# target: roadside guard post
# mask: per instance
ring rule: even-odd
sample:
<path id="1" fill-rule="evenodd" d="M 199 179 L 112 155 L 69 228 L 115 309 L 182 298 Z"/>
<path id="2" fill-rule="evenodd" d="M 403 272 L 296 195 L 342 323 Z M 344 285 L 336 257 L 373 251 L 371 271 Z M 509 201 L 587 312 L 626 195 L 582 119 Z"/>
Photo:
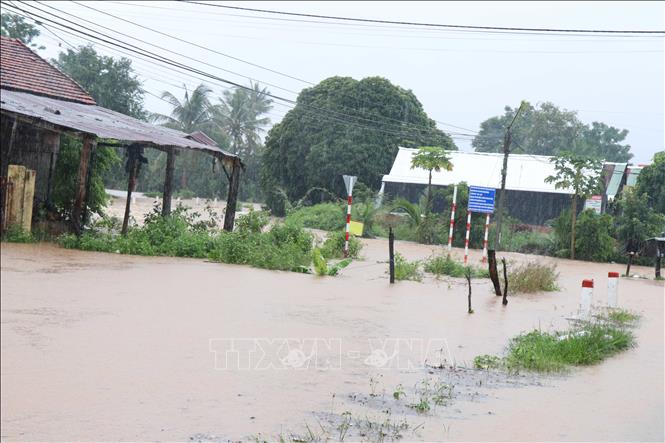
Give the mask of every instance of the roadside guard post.
<path id="1" fill-rule="evenodd" d="M 349 245 L 350 227 L 351 219 L 352 197 L 352 192 L 354 184 L 357 180 L 356 176 L 343 175 L 344 182 L 347 192 L 348 198 L 348 202 L 346 220 L 345 244 L 344 251 L 344 257 L 348 257 L 349 249 Z"/>
<path id="2" fill-rule="evenodd" d="M 464 264 L 466 265 L 468 261 L 468 247 L 470 235 L 471 221 L 471 216 L 472 212 L 486 214 L 485 228 L 483 246 L 483 253 L 482 260 L 484 264 L 487 260 L 488 232 L 489 231 L 490 217 L 494 210 L 495 194 L 495 189 L 475 186 L 469 186 L 468 208 L 467 227 L 465 242 L 465 251 Z"/>
<path id="3" fill-rule="evenodd" d="M 594 284 L 593 279 L 586 279 L 582 281 L 582 287 L 580 303 L 579 318 L 585 320 L 589 319 L 591 307 L 593 292 L 593 288 Z"/>
<path id="4" fill-rule="evenodd" d="M 609 308 L 616 308 L 618 305 L 618 292 L 619 272 L 608 272 L 608 299 L 607 303 Z"/>
<path id="5" fill-rule="evenodd" d="M 456 207 L 457 195 L 458 186 L 456 184 L 454 187 L 450 221 L 449 233 L 448 244 L 448 252 L 450 253 L 452 249 L 452 244 L 454 231 Z"/>

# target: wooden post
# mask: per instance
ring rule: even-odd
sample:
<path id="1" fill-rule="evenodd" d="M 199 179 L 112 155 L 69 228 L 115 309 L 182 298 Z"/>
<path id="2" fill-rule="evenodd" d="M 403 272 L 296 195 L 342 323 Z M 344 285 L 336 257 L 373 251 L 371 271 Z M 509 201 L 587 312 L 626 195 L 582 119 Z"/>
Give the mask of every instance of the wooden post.
<path id="1" fill-rule="evenodd" d="M 630 271 L 632 263 L 635 253 L 631 251 L 632 252 L 629 252 L 627 267 L 625 276 L 628 277 L 630 277 Z"/>
<path id="2" fill-rule="evenodd" d="M 502 295 L 501 287 L 498 275 L 497 266 L 496 256 L 496 252 L 493 248 L 488 251 L 488 257 L 489 275 L 494 287 L 494 290 L 497 297 Z"/>
<path id="3" fill-rule="evenodd" d="M 136 176 L 138 160 L 138 147 L 133 145 L 128 148 L 129 175 L 128 182 L 126 205 L 121 232 L 122 236 L 127 234 L 131 205 L 131 195 L 134 189 L 136 182 Z"/>
<path id="4" fill-rule="evenodd" d="M 466 267 L 465 272 L 465 277 L 467 281 L 468 287 L 468 314 L 471 314 L 475 312 L 472 308 L 472 292 L 471 277 L 472 277 L 471 273 L 471 269 L 470 267 Z"/>
<path id="5" fill-rule="evenodd" d="M 74 203 L 72 210 L 72 220 L 71 218 L 72 227 L 76 235 L 80 235 L 82 230 L 82 217 L 83 207 L 86 196 L 88 170 L 89 162 L 94 141 L 94 137 L 90 135 L 86 135 L 83 139 L 83 144 L 81 152 L 77 182 L 78 185 Z"/>
<path id="6" fill-rule="evenodd" d="M 507 269 L 505 257 L 500 260 L 502 261 L 504 280 L 503 298 L 502 303 L 504 306 L 508 304 L 507 296 L 508 294 L 508 282 Z"/>
<path id="7" fill-rule="evenodd" d="M 660 279 L 661 277 L 661 256 L 659 252 L 657 250 L 656 255 L 657 253 L 655 260 L 655 277 L 656 279 Z"/>
<path id="8" fill-rule="evenodd" d="M 95 154 L 96 150 L 93 150 L 90 155 L 90 159 L 88 167 L 87 175 L 86 180 L 86 190 L 84 202 L 83 207 L 82 222 L 82 226 L 85 226 L 88 221 L 89 216 L 88 211 L 89 202 L 90 196 L 90 192 L 92 177 L 92 170 L 94 166 Z"/>
<path id="9" fill-rule="evenodd" d="M 240 159 L 236 157 L 232 161 L 232 168 L 229 180 L 229 186 L 224 223 L 224 230 L 231 232 L 233 231 L 236 209 L 240 175 L 241 164 L 240 163 Z"/>
<path id="10" fill-rule="evenodd" d="M 390 282 L 392 285 L 395 281 L 394 252 L 394 234 L 392 228 L 393 227 L 389 227 L 389 266 Z"/>
<path id="11" fill-rule="evenodd" d="M 174 148 L 170 148 L 167 152 L 167 156 L 165 176 L 164 187 L 163 191 L 162 212 L 162 216 L 166 216 L 170 214 L 171 210 L 171 204 L 173 189 L 173 184 L 175 164 L 175 153 Z"/>

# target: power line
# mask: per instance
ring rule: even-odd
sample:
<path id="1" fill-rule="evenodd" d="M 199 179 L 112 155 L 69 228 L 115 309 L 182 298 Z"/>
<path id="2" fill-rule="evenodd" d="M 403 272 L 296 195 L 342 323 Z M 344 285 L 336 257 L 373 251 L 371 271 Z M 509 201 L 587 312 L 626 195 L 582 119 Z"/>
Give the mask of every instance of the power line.
<path id="1" fill-rule="evenodd" d="M 240 84 L 225 79 L 198 69 L 189 67 L 165 57 L 157 55 L 149 51 L 140 49 L 135 46 L 86 27 L 79 25 L 81 28 L 86 29 L 108 38 L 121 42 L 122 44 L 115 43 L 95 35 L 93 35 L 34 13 L 31 13 L 12 4 L 10 4 L 12 8 L 16 9 L 27 14 L 57 25 L 94 39 L 100 41 L 122 48 L 133 53 L 137 53 L 165 64 L 169 65 L 229 84 L 238 88 L 252 91 L 252 89 Z M 335 113 L 334 111 L 317 108 L 313 106 L 300 104 L 305 109 L 310 108 L 315 109 L 311 113 L 335 122 L 341 123 L 350 126 L 395 135 L 406 136 L 405 127 L 398 130 L 392 130 L 369 126 L 365 125 L 332 115 L 318 114 L 315 110 L 331 113 Z M 295 101 L 267 93 L 265 95 L 270 97 L 290 104 L 295 105 Z M 471 136 L 467 134 L 461 134 L 464 136 Z M 54 13 L 50 15 L 58 17 Z M 37 21 L 33 17 L 32 21 Z M 69 20 L 64 20 L 71 23 Z M 280 104 L 284 105 L 278 102 L 274 102 Z"/>
<path id="2" fill-rule="evenodd" d="M 396 21 L 376 19 L 371 19 L 313 14 L 280 11 L 224 5 L 220 4 L 212 4 L 190 0 L 178 0 L 186 3 L 237 10 L 292 16 L 333 20 L 352 22 L 372 23 L 398 25 L 415 26 L 433 28 L 462 29 L 468 29 L 490 31 L 510 31 L 533 32 L 562 33 L 625 34 L 646 34 L 665 35 L 665 31 L 643 30 L 613 30 L 591 29 L 567 29 L 545 28 L 509 27 L 446 24 L 402 21 Z"/>
<path id="3" fill-rule="evenodd" d="M 222 53 L 218 51 L 207 48 L 190 41 L 170 35 L 160 31 L 97 9 L 74 1 L 72 2 L 76 4 L 117 19 L 131 24 L 171 38 L 209 51 L 218 54 L 270 71 L 289 78 L 301 81 L 310 85 L 315 85 L 315 83 L 305 80 L 268 68 Z M 205 62 L 198 60 L 139 39 L 135 38 L 137 41 L 142 42 L 177 55 L 179 55 L 215 68 L 241 76 L 243 75 L 224 69 L 215 66 Z M 275 87 L 282 90 L 296 94 L 297 92 L 277 86 L 277 85 L 245 76 L 244 77 L 256 82 Z M 474 132 L 476 131 L 466 128 L 437 120 L 433 120 L 437 123 L 466 131 Z M 417 125 L 387 116 L 380 116 L 383 118 L 414 127 L 419 127 Z M 51 6 L 45 4 L 45 6 L 65 14 L 68 13 Z M 356 116 L 351 117 L 373 122 L 377 121 L 369 119 Z M 85 21 L 88 23 L 95 24 L 88 20 L 69 14 L 69 15 Z M 358 111 L 355 108 L 341 107 L 349 110 Z M 96 24 L 105 29 L 117 32 L 109 28 Z M 428 132 L 430 128 L 421 127 Z"/>
<path id="4" fill-rule="evenodd" d="M 43 10 L 32 5 L 29 5 L 33 8 L 69 23 L 121 43 L 121 45 L 87 33 L 63 24 L 33 13 L 37 17 L 59 25 L 76 32 L 87 36 L 122 48 L 179 68 L 189 71 L 198 73 L 206 77 L 216 79 L 240 88 L 251 90 L 251 88 L 239 84 L 208 73 L 199 69 L 186 66 L 160 55 L 148 51 L 116 38 L 79 24 L 57 15 Z M 361 123 L 349 121 L 344 119 L 346 117 L 381 124 L 386 123 L 362 117 L 345 114 L 331 109 L 318 108 L 312 105 L 301 105 L 304 107 L 338 115 L 334 119 L 341 122 L 354 125 L 358 127 L 364 127 Z M 366 128 L 377 130 L 395 135 L 404 135 L 404 129 L 410 129 L 419 131 L 423 133 L 428 133 L 434 128 L 423 127 L 407 122 L 400 122 L 406 126 L 410 126 L 413 128 L 400 128 L 395 131 L 364 126 Z M 277 100 L 281 100 L 294 105 L 296 101 L 268 93 L 267 95 Z M 28 12 L 12 4 L 11 6 L 28 14 Z M 70 14 L 69 15 L 76 18 L 81 18 Z M 335 116 L 327 116 L 332 119 Z M 458 134 L 464 136 L 470 134 Z"/>

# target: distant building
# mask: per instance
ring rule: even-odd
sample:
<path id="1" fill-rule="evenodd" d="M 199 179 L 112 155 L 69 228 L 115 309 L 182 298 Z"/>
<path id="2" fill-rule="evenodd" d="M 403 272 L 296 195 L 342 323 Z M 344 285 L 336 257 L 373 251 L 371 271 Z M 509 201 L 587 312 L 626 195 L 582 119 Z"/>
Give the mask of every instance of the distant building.
<path id="1" fill-rule="evenodd" d="M 558 217 L 562 211 L 570 206 L 573 189 L 556 189 L 554 184 L 545 182 L 545 178 L 556 173 L 551 157 L 526 154 L 510 154 L 508 162 L 508 169 L 506 183 L 506 207 L 509 215 L 527 224 L 542 225 L 548 220 Z M 449 151 L 453 167 L 452 171 L 433 171 L 432 184 L 437 187 L 448 187 L 463 182 L 471 186 L 478 186 L 501 189 L 501 171 L 503 164 L 503 153 L 489 153 Z M 411 168 L 411 159 L 416 149 L 400 148 L 389 174 L 384 175 L 382 189 L 385 198 L 403 197 L 413 202 L 417 202 L 428 183 L 428 170 Z M 607 191 L 602 201 L 612 200 L 619 194 L 624 185 L 634 183 L 641 168 L 617 163 L 605 163 L 603 168 Z M 579 202 L 578 209 L 582 209 L 585 202 Z"/>

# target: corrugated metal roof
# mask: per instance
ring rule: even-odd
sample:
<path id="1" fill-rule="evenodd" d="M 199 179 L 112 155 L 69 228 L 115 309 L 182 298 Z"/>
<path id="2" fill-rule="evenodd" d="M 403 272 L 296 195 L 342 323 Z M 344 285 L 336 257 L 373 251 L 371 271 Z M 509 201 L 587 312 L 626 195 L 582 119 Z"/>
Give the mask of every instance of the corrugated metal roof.
<path id="1" fill-rule="evenodd" d="M 606 189 L 606 194 L 609 200 L 613 200 L 618 193 L 620 188 L 621 183 L 623 179 L 624 173 L 628 163 L 612 163 L 607 165 L 613 166 L 612 174 Z"/>
<path id="2" fill-rule="evenodd" d="M 95 100 L 75 81 L 35 53 L 19 40 L 2 36 L 0 40 L 0 88 L 23 91 L 68 101 L 72 101 L 87 104 L 96 104 Z"/>
<path id="3" fill-rule="evenodd" d="M 217 147 L 202 143 L 192 139 L 186 133 L 165 127 L 153 125 L 111 110 L 94 105 L 89 105 L 59 100 L 27 93 L 2 89 L 0 93 L 1 108 L 3 112 L 9 112 L 39 120 L 70 130 L 82 132 L 94 135 L 100 138 L 117 140 L 126 143 L 135 143 L 154 146 L 196 149 L 228 157 L 238 157 Z"/>
<path id="4" fill-rule="evenodd" d="M 449 151 L 453 167 L 452 171 L 432 172 L 432 181 L 434 185 L 445 186 L 465 182 L 469 185 L 494 188 L 498 189 L 501 185 L 501 172 L 503 161 L 503 154 L 453 151 Z M 548 156 L 510 154 L 509 158 L 506 185 L 506 189 L 511 190 L 566 194 L 573 194 L 572 189 L 556 189 L 554 184 L 546 183 L 545 178 L 556 173 L 555 168 Z M 423 184 L 428 184 L 428 171 L 420 168 L 411 169 L 411 158 L 417 149 L 400 148 L 389 174 L 383 177 L 384 182 Z"/>

